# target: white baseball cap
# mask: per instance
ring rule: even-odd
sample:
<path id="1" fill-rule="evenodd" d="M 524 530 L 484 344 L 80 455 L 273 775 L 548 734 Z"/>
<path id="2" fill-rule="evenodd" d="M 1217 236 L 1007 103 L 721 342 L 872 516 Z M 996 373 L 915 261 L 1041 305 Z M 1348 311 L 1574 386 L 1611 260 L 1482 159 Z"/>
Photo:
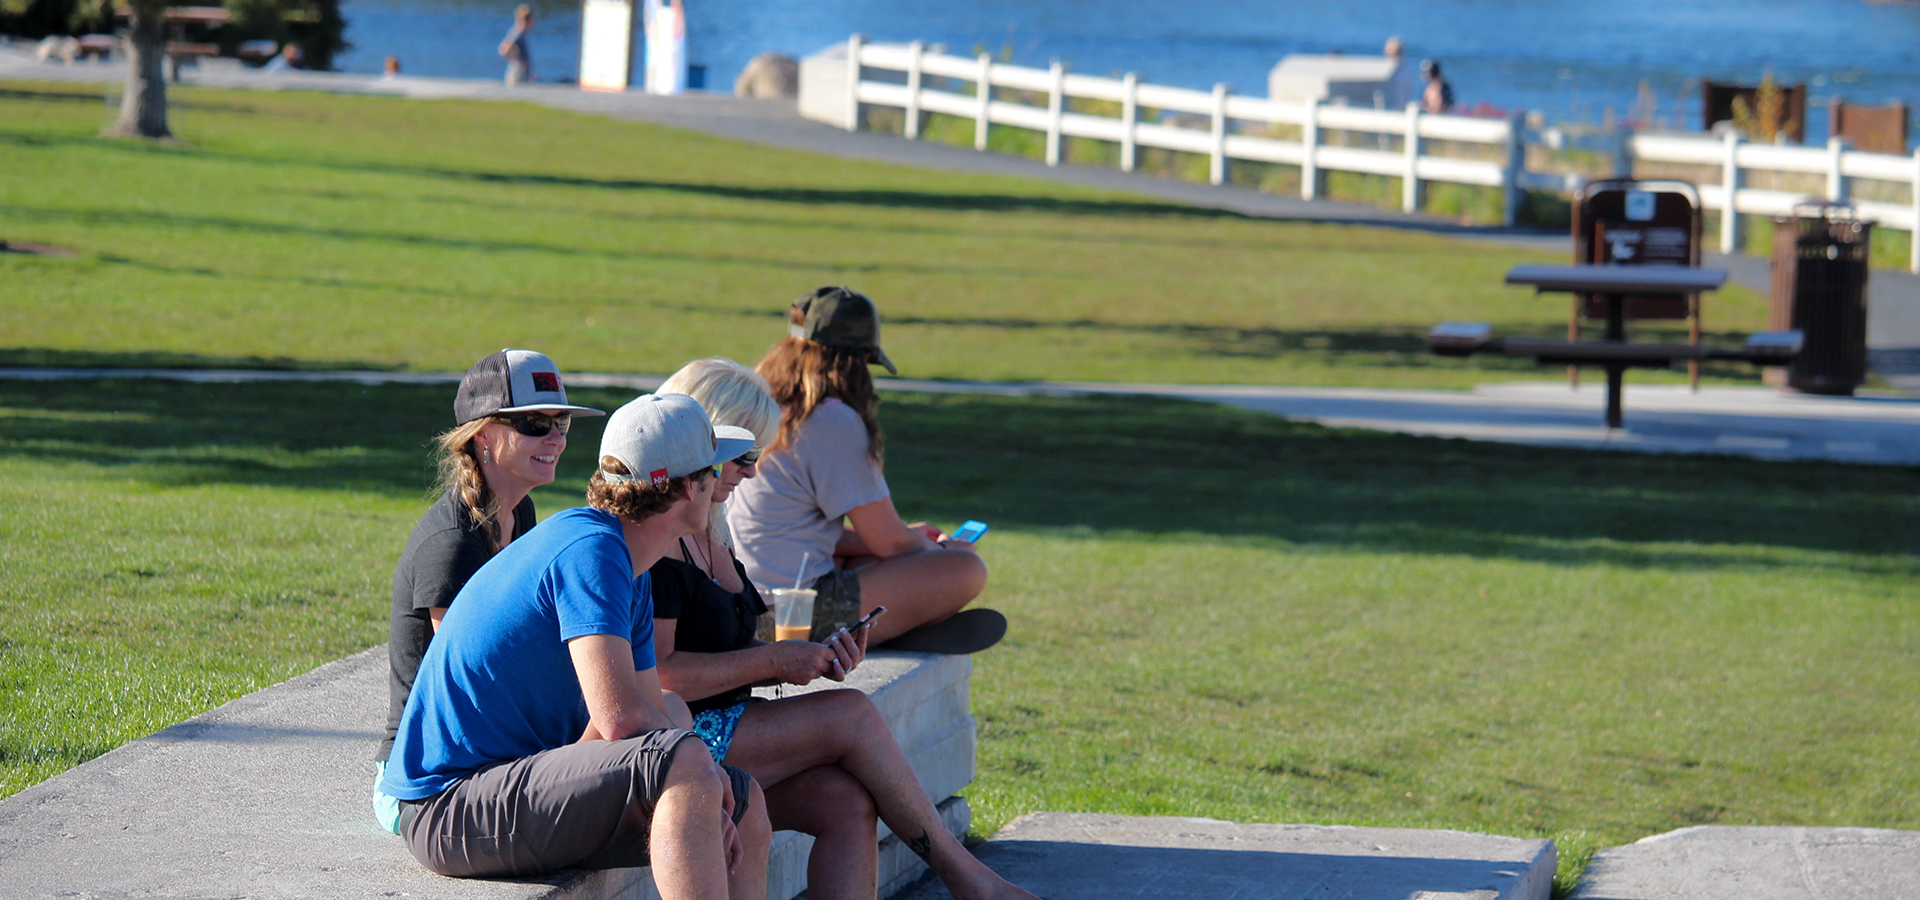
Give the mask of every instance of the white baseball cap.
<path id="1" fill-rule="evenodd" d="M 602 478 L 612 483 L 637 482 L 659 484 L 736 458 L 750 451 L 757 440 L 750 430 L 734 426 L 713 426 L 701 405 L 690 396 L 649 394 L 623 405 L 612 414 L 603 433 L 599 455 L 617 458 L 632 474 L 623 475 L 601 471 Z"/>

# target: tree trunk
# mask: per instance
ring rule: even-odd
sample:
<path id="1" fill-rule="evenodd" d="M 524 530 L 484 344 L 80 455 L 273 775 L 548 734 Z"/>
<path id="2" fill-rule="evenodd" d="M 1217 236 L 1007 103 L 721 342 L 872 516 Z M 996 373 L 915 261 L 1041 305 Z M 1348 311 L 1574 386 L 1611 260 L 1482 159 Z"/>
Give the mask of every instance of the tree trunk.
<path id="1" fill-rule="evenodd" d="M 171 138 L 168 122 L 165 74 L 165 54 L 167 43 L 164 1 L 137 0 L 132 6 L 129 24 L 128 70 L 120 113 L 115 124 L 107 133 L 118 136 L 156 138 Z"/>

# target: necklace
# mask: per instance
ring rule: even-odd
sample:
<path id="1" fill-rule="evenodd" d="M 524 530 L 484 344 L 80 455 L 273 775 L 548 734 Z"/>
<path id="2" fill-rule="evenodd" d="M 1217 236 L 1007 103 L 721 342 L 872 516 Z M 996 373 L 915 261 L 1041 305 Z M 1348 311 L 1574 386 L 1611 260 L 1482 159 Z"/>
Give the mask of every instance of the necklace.
<path id="1" fill-rule="evenodd" d="M 711 579 L 715 577 L 712 565 L 714 557 L 710 550 L 705 554 L 708 560 L 705 564 L 700 561 L 692 548 L 700 544 L 700 540 L 697 536 L 692 539 L 692 546 L 683 541 L 682 546 L 688 557 L 688 562 L 692 563 Z"/>

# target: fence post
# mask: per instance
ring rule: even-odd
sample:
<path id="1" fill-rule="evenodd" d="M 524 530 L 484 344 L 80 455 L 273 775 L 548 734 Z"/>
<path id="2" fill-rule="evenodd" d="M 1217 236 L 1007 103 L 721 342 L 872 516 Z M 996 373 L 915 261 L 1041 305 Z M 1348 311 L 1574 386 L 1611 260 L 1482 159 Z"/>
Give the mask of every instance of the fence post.
<path id="1" fill-rule="evenodd" d="M 1508 116 L 1506 159 L 1502 174 L 1503 206 L 1503 224 L 1507 227 L 1513 227 L 1516 223 L 1525 199 L 1525 190 L 1521 177 L 1526 168 L 1525 124 L 1522 114 L 1515 113 Z"/>
<path id="2" fill-rule="evenodd" d="M 1224 83 L 1216 83 L 1213 88 L 1213 103 L 1211 129 L 1210 183 L 1214 185 L 1224 184 L 1228 176 L 1228 165 L 1225 153 L 1226 125 L 1226 101 L 1228 86 Z"/>
<path id="3" fill-rule="evenodd" d="M 1318 183 L 1319 175 L 1316 157 L 1316 150 L 1318 142 L 1318 131 L 1317 112 L 1319 103 L 1317 98 L 1308 98 L 1306 102 L 1302 131 L 1301 195 L 1303 199 L 1310 200 L 1316 199 L 1319 192 Z"/>
<path id="4" fill-rule="evenodd" d="M 919 135 L 920 94 L 922 79 L 922 58 L 924 51 L 924 42 L 915 41 L 910 44 L 907 77 L 907 96 L 903 129 L 903 136 L 908 139 L 916 139 Z"/>
<path id="5" fill-rule="evenodd" d="M 1122 171 L 1133 172 L 1136 166 L 1136 129 L 1138 114 L 1137 94 L 1138 84 L 1138 75 L 1133 72 L 1127 72 L 1123 79 L 1121 165 Z"/>
<path id="6" fill-rule="evenodd" d="M 974 143 L 976 150 L 984 151 L 988 148 L 990 103 L 992 94 L 991 79 L 992 56 L 983 51 L 978 58 L 979 71 L 977 77 L 977 104 Z"/>
<path id="7" fill-rule="evenodd" d="M 1050 62 L 1050 85 L 1048 115 L 1048 126 L 1046 148 L 1046 165 L 1055 167 L 1060 163 L 1061 149 L 1061 132 L 1064 101 L 1064 67 L 1057 57 Z"/>
<path id="8" fill-rule="evenodd" d="M 1633 128 L 1622 125 L 1617 127 L 1614 133 L 1612 150 L 1613 162 L 1613 174 L 1615 178 L 1632 178 L 1634 163 L 1632 151 Z"/>
<path id="9" fill-rule="evenodd" d="M 1913 166 L 1910 173 L 1912 180 L 1913 219 L 1910 234 L 1910 249 L 1909 270 L 1915 274 L 1920 274 L 1920 150 L 1916 150 L 1913 157 Z"/>
<path id="10" fill-rule="evenodd" d="M 855 33 L 850 36 L 848 44 L 848 115 L 845 129 L 850 132 L 859 131 L 860 119 L 859 89 L 862 69 L 860 56 L 864 39 L 861 34 Z"/>
<path id="11" fill-rule="evenodd" d="M 1405 128 L 1402 203 L 1403 211 L 1410 213 L 1417 212 L 1421 201 L 1422 187 L 1418 176 L 1417 165 L 1422 143 L 1419 133 L 1419 127 L 1422 109 L 1419 103 L 1409 102 L 1405 107 L 1406 121 Z"/>
<path id="12" fill-rule="evenodd" d="M 1742 142 L 1740 134 L 1731 128 L 1725 132 L 1722 183 L 1723 189 L 1723 208 L 1721 212 L 1721 252 L 1731 254 L 1737 252 L 1741 244 L 1742 232 L 1740 216 L 1737 206 L 1737 196 L 1742 180 L 1737 158 L 1739 146 Z"/>
<path id="13" fill-rule="evenodd" d="M 1838 202 L 1848 202 L 1850 193 L 1850 182 L 1842 170 L 1842 158 L 1848 149 L 1846 138 L 1837 135 L 1829 138 L 1828 144 L 1827 191 L 1827 199 Z"/>

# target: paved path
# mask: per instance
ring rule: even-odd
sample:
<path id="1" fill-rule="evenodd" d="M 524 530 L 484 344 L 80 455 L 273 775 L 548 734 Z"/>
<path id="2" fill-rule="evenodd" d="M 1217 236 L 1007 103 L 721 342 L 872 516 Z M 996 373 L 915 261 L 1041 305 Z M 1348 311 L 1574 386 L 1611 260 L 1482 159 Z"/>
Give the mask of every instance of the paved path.
<path id="1" fill-rule="evenodd" d="M 1630 845 L 1598 851 L 1590 863 L 1570 900 L 1836 900 L 1840 898 L 1920 898 L 1920 831 L 1867 828 L 1809 827 L 1695 826 L 1645 838 Z"/>
<path id="2" fill-rule="evenodd" d="M 1875 464 L 1920 465 L 1920 400 L 1897 398 L 1830 398 L 1783 394 L 1764 388 L 1706 388 L 1695 394 L 1679 386 L 1627 385 L 1625 428 L 1611 431 L 1603 426 L 1604 392 L 1589 380 L 1577 393 L 1562 383 L 1510 382 L 1483 385 L 1471 391 L 1416 389 L 1302 388 L 1249 385 L 1197 385 L 965 382 L 882 378 L 876 383 L 887 390 L 1015 395 L 1143 394 L 1219 403 L 1339 427 L 1534 445 L 1650 452 L 1717 453 L 1768 459 L 1812 459 Z M 43 379 L 128 377 L 174 379 L 200 382 L 349 380 L 364 383 L 457 383 L 461 374 L 346 371 L 0 368 L 0 378 Z M 600 373 L 571 373 L 569 384 L 653 391 L 665 376 Z"/>

